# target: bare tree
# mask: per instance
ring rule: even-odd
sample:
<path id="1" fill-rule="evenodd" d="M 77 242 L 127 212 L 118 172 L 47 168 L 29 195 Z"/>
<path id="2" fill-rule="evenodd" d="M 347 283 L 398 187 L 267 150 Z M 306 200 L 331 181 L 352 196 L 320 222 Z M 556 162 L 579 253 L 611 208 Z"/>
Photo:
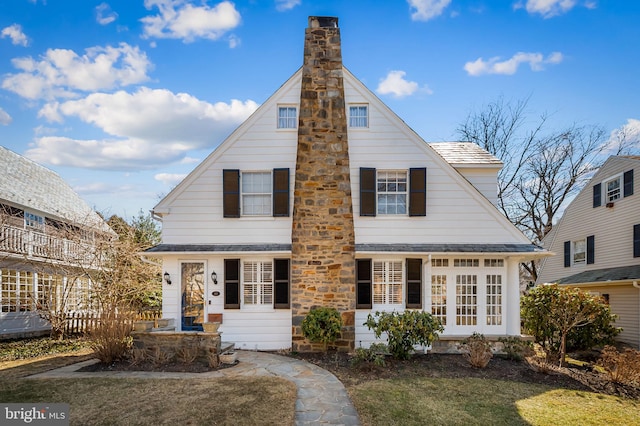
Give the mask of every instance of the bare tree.
<path id="1" fill-rule="evenodd" d="M 508 219 L 538 245 L 552 229 L 555 220 L 569 201 L 584 185 L 606 158 L 606 154 L 630 153 L 630 139 L 621 134 L 612 146 L 604 130 L 599 126 L 574 125 L 558 130 L 546 131 L 547 115 L 531 120 L 527 113 L 528 99 L 511 104 L 500 99 L 487 105 L 479 112 L 470 113 L 465 122 L 458 127 L 457 132 L 461 139 L 474 142 L 503 161 L 505 165 L 498 175 L 498 207 Z M 533 261 L 522 265 L 526 280 L 533 281 L 537 279 L 537 262 Z"/>

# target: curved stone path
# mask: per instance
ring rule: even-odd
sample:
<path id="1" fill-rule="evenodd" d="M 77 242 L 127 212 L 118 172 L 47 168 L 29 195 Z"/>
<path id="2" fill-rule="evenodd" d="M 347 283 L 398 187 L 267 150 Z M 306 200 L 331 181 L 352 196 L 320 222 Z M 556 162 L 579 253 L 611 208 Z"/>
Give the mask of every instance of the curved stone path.
<path id="1" fill-rule="evenodd" d="M 297 398 L 295 408 L 295 425 L 325 424 L 330 425 L 360 425 L 357 414 L 343 385 L 333 374 L 317 366 L 301 360 L 269 353 L 248 351 L 237 351 L 239 362 L 236 366 L 216 371 L 200 373 L 154 372 L 127 372 L 123 371 L 105 372 L 78 372 L 79 368 L 97 361 L 92 360 L 79 363 L 30 376 L 28 378 L 80 378 L 84 377 L 141 378 L 201 378 L 252 376 L 278 376 L 292 381 L 297 387 Z"/>

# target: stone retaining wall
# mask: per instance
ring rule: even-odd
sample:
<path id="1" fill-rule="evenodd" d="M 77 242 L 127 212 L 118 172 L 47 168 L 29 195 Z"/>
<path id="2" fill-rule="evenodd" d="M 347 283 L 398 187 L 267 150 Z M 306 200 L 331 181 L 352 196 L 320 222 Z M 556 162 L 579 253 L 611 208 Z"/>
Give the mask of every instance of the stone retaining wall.
<path id="1" fill-rule="evenodd" d="M 142 349 L 153 352 L 158 348 L 168 354 L 175 355 L 182 347 L 193 348 L 198 351 L 198 360 L 207 361 L 209 353 L 215 353 L 220 354 L 221 344 L 221 338 L 219 333 L 191 332 L 159 331 L 153 332 L 132 332 L 133 343 L 134 349 Z"/>

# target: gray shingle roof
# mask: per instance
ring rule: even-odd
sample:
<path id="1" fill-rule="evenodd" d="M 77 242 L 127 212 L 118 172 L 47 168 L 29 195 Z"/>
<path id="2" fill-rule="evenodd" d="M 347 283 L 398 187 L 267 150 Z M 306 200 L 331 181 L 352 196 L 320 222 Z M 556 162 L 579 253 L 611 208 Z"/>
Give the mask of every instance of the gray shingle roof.
<path id="1" fill-rule="evenodd" d="M 56 173 L 40 165 L 5 148 L 0 146 L 0 174 L 0 202 L 4 200 L 14 205 L 44 213 L 47 217 L 100 227 L 103 231 L 112 232 L 100 216 Z"/>
<path id="2" fill-rule="evenodd" d="M 437 142 L 428 144 L 449 163 L 453 165 L 491 165 L 500 166 L 503 164 L 501 160 L 491 154 L 476 144 L 471 142 Z"/>
<path id="3" fill-rule="evenodd" d="M 591 283 L 601 282 L 605 283 L 611 281 L 640 280 L 640 265 L 631 265 L 622 267 L 610 268 L 586 271 L 563 278 L 558 281 L 559 284 L 568 284 Z"/>

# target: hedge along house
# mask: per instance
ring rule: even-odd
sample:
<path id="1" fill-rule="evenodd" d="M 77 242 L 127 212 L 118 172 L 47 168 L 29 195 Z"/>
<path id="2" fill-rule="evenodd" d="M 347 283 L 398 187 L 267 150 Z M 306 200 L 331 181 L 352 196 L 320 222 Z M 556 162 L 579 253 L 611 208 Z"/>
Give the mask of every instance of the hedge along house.
<path id="1" fill-rule="evenodd" d="M 423 309 L 440 318 L 445 326 L 444 338 L 461 339 L 477 331 L 489 336 L 520 335 L 519 296 L 519 262 L 549 254 L 530 242 L 495 207 L 498 173 L 503 163 L 473 143 L 426 143 L 342 65 L 340 32 L 337 17 L 310 17 L 305 37 L 303 66 L 154 208 L 153 215 L 162 221 L 162 243 L 144 254 L 161 258 L 166 273 L 163 285 L 163 317 L 174 317 L 184 330 L 197 329 L 202 321 L 221 321 L 224 340 L 235 343 L 237 348 L 270 350 L 288 348 L 304 352 L 315 348 L 301 336 L 300 323 L 314 306 L 335 307 L 343 316 L 344 328 L 336 347 L 346 351 L 375 342 L 373 334 L 363 324 L 369 312 Z"/>

